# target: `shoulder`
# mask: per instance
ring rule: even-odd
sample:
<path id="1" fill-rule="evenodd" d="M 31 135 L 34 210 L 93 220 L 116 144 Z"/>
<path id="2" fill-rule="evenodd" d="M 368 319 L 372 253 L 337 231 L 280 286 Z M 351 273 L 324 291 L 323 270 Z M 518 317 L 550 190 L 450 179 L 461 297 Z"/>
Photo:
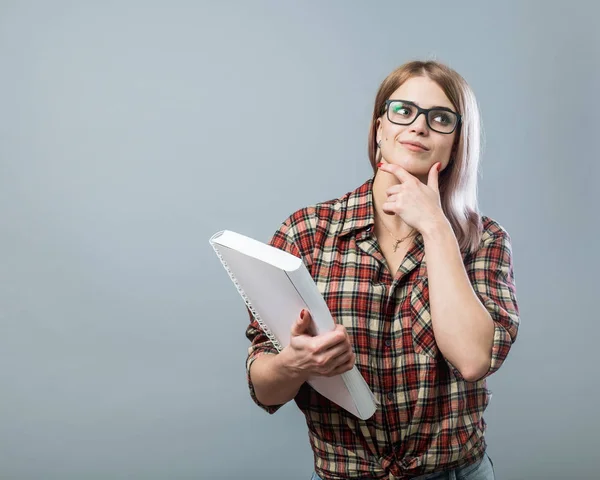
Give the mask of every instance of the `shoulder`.
<path id="1" fill-rule="evenodd" d="M 480 247 L 494 243 L 505 243 L 510 244 L 510 236 L 507 230 L 497 221 L 487 216 L 483 215 L 481 216 L 482 232 Z"/>
<path id="2" fill-rule="evenodd" d="M 508 270 L 512 270 L 512 249 L 510 236 L 506 229 L 497 221 L 487 216 L 481 216 L 482 234 L 478 249 L 466 257 L 465 264 L 468 270 L 490 270 L 499 271 L 504 269 Z"/>
<path id="3" fill-rule="evenodd" d="M 351 198 L 356 195 L 359 190 L 364 188 L 364 183 L 363 185 L 338 197 L 306 206 L 295 211 L 282 222 L 282 225 L 295 232 L 309 232 L 316 233 L 318 230 L 323 229 L 329 232 L 333 232 L 340 228 L 344 222 Z"/>
<path id="4" fill-rule="evenodd" d="M 306 206 L 295 211 L 284 219 L 275 235 L 274 239 L 279 239 L 279 244 L 284 242 L 293 244 L 303 257 L 310 256 L 316 247 L 324 242 L 327 237 L 335 236 L 342 230 L 347 214 L 352 198 L 356 196 L 358 191 L 365 188 L 367 182 L 360 187 L 335 198 Z"/>

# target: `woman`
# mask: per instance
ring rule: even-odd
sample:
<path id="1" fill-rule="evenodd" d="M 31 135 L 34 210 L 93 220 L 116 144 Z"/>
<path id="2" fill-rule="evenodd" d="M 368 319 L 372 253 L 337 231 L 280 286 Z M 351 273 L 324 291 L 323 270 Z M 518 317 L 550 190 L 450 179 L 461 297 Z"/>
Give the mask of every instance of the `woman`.
<path id="1" fill-rule="evenodd" d="M 376 97 L 369 137 L 369 155 L 375 176 L 341 198 L 306 207 L 292 214 L 274 235 L 270 244 L 302 258 L 322 293 L 337 323 L 335 330 L 316 337 L 310 336 L 311 313 L 302 311 L 292 329 L 290 345 L 278 353 L 252 318 L 246 333 L 251 343 L 247 364 L 250 391 L 254 401 L 271 414 L 292 398 L 305 414 L 314 455 L 314 480 L 441 478 L 493 479 L 493 467 L 486 452 L 484 411 L 490 398 L 485 379 L 500 367 L 517 335 L 519 322 L 509 236 L 497 222 L 477 213 L 476 186 L 480 144 L 480 117 L 473 92 L 460 75 L 438 62 L 414 62 L 402 66 L 385 78 Z M 315 392 L 305 381 L 312 375 L 338 375 L 356 364 L 380 403 L 374 416 L 363 422 Z"/>

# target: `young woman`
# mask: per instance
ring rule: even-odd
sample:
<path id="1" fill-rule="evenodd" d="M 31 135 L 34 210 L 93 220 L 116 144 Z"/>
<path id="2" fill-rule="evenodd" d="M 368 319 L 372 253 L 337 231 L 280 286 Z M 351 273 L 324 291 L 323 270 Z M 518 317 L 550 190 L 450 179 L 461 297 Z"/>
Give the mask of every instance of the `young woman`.
<path id="1" fill-rule="evenodd" d="M 273 236 L 270 244 L 302 258 L 327 302 L 337 324 L 335 330 L 318 336 L 309 335 L 310 312 L 302 311 L 291 331 L 291 344 L 278 354 L 253 318 L 246 332 L 251 343 L 247 364 L 250 392 L 255 402 L 271 414 L 292 398 L 305 415 L 314 456 L 314 480 L 440 478 L 493 479 L 492 462 L 486 454 L 484 411 L 490 398 L 485 379 L 502 365 L 516 336 L 519 324 L 509 235 L 497 222 L 477 212 L 476 185 L 480 146 L 480 116 L 473 92 L 460 75 L 440 62 L 412 62 L 399 67 L 384 80 L 376 96 L 369 138 L 369 157 L 375 174 L 362 185 L 339 198 L 303 208 L 289 216 Z M 313 375 L 336 375 L 348 370 L 356 365 L 381 404 L 373 416 L 364 422 L 319 395 L 305 381 Z"/>

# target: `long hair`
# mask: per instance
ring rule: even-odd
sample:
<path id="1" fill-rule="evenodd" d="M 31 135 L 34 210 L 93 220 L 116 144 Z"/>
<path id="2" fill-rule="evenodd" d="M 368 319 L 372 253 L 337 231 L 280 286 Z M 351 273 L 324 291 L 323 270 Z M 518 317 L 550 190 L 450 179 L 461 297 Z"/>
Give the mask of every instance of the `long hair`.
<path id="1" fill-rule="evenodd" d="M 381 117 L 385 102 L 395 90 L 411 77 L 426 76 L 439 85 L 462 118 L 460 126 L 457 130 L 449 164 L 440 174 L 439 183 L 442 208 L 453 229 L 462 252 L 467 253 L 473 252 L 477 249 L 481 239 L 482 225 L 477 202 L 477 181 L 481 144 L 481 122 L 479 109 L 474 93 L 463 77 L 451 68 L 436 61 L 412 61 L 401 66 L 388 75 L 382 83 L 376 96 L 368 139 L 368 152 L 373 171 L 377 172 L 378 154 L 376 140 L 377 120 Z"/>

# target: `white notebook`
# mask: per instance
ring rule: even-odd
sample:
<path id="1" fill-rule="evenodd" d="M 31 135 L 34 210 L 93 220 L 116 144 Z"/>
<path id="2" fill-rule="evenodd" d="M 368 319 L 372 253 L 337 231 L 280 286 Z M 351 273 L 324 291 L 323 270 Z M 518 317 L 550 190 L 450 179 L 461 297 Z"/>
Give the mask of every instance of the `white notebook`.
<path id="1" fill-rule="evenodd" d="M 231 231 L 225 230 L 214 234 L 209 241 L 250 311 L 279 352 L 289 344 L 291 328 L 303 308 L 311 312 L 317 335 L 335 329 L 335 322 L 326 303 L 313 279 L 300 258 L 249 237 Z M 356 366 L 352 370 L 333 377 L 314 376 L 307 382 L 319 393 L 359 418 L 364 419 L 370 418 L 376 412 L 377 404 L 375 397 Z"/>

